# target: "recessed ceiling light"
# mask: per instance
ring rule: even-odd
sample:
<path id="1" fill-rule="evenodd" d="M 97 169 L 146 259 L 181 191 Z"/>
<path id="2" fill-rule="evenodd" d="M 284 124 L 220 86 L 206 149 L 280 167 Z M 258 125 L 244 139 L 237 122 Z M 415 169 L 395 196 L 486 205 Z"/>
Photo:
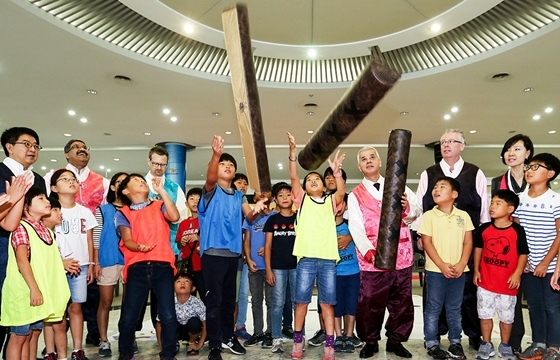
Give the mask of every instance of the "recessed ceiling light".
<path id="1" fill-rule="evenodd" d="M 163 108 L 163 113 L 167 115 L 168 114 L 170 113 L 170 110 L 166 108 L 164 110 Z"/>
<path id="2" fill-rule="evenodd" d="M 205 176 L 203 175 L 205 174 L 200 174 L 201 177 Z"/>
<path id="3" fill-rule="evenodd" d="M 309 49 L 307 53 L 309 57 L 314 58 L 317 54 L 316 50 L 314 49 Z"/>
<path id="4" fill-rule="evenodd" d="M 282 163 L 278 163 L 278 167 L 282 167 L 284 165 Z"/>
<path id="5" fill-rule="evenodd" d="M 184 31 L 188 34 L 190 34 L 194 32 L 194 28 L 193 25 L 189 24 L 185 24 L 184 27 Z"/>
<path id="6" fill-rule="evenodd" d="M 213 112 L 212 115 L 216 117 L 222 116 L 221 115 L 221 113 L 217 112 Z"/>
<path id="7" fill-rule="evenodd" d="M 555 134 L 556 132 L 556 130 L 551 130 L 547 132 L 550 134 Z"/>
<path id="8" fill-rule="evenodd" d="M 534 90 L 534 88 L 532 87 L 527 87 L 522 91 L 526 92 L 530 92 Z"/>
<path id="9" fill-rule="evenodd" d="M 93 95 L 97 95 L 97 91 L 92 89 L 86 91 L 88 92 L 88 93 Z"/>
<path id="10" fill-rule="evenodd" d="M 49 161 L 53 162 L 57 162 L 57 160 L 56 159 L 52 159 Z"/>
<path id="11" fill-rule="evenodd" d="M 106 172 L 111 172 L 111 169 L 107 168 L 109 169 L 106 169 Z"/>
<path id="12" fill-rule="evenodd" d="M 436 23 L 437 24 L 433 24 L 431 27 L 431 31 L 436 32 L 440 30 L 441 28 L 441 26 L 440 25 Z"/>
<path id="13" fill-rule="evenodd" d="M 533 120 L 539 120 L 540 119 L 540 115 L 534 115 L 533 118 Z"/>
<path id="14" fill-rule="evenodd" d="M 473 134 L 477 132 L 476 130 L 470 130 L 469 133 Z"/>
<path id="15" fill-rule="evenodd" d="M 132 81 L 131 78 L 128 77 L 124 75 L 115 75 L 114 78 L 117 81 L 121 83 L 127 83 Z"/>
<path id="16" fill-rule="evenodd" d="M 119 158 L 115 158 L 112 160 L 116 161 L 120 161 L 120 159 Z"/>
<path id="17" fill-rule="evenodd" d="M 225 134 L 229 135 L 233 133 L 230 131 L 225 131 Z"/>
<path id="18" fill-rule="evenodd" d="M 312 111 L 309 111 L 308 110 L 307 115 L 312 116 L 316 113 Z"/>
<path id="19" fill-rule="evenodd" d="M 83 117 L 79 120 L 83 123 L 87 123 L 88 122 L 87 118 Z"/>
<path id="20" fill-rule="evenodd" d="M 405 116 L 409 114 L 410 113 L 406 111 L 402 111 L 401 113 L 400 111 L 400 115 Z"/>
<path id="21" fill-rule="evenodd" d="M 173 122 L 176 122 L 177 121 L 177 117 L 174 116 L 169 119 Z"/>
<path id="22" fill-rule="evenodd" d="M 558 182 L 556 181 L 553 182 L 554 185 L 558 185 Z"/>
<path id="23" fill-rule="evenodd" d="M 74 110 L 70 110 L 69 109 L 68 114 L 72 116 L 76 115 L 76 112 Z"/>
<path id="24" fill-rule="evenodd" d="M 554 110 L 550 107 L 547 107 L 545 110 L 546 113 L 550 113 Z"/>
<path id="25" fill-rule="evenodd" d="M 448 114 L 446 114 L 445 116 L 444 114 L 444 119 L 447 120 L 448 120 L 452 117 Z"/>
<path id="26" fill-rule="evenodd" d="M 72 135 L 68 133 L 64 133 L 66 134 L 62 134 L 67 137 L 71 137 Z"/>
<path id="27" fill-rule="evenodd" d="M 101 169 L 102 169 L 106 168 L 102 165 L 98 167 Z"/>
<path id="28" fill-rule="evenodd" d="M 149 136 L 152 134 L 149 132 L 144 132 L 144 135 Z"/>
<path id="29" fill-rule="evenodd" d="M 46 166 L 42 166 L 41 168 L 42 170 L 46 170 Z"/>
<path id="30" fill-rule="evenodd" d="M 452 109 L 451 107 L 451 112 L 453 112 L 454 113 L 458 111 L 458 107 L 453 107 Z"/>
<path id="31" fill-rule="evenodd" d="M 308 130 L 307 133 L 310 134 L 314 133 L 314 131 L 312 130 Z"/>

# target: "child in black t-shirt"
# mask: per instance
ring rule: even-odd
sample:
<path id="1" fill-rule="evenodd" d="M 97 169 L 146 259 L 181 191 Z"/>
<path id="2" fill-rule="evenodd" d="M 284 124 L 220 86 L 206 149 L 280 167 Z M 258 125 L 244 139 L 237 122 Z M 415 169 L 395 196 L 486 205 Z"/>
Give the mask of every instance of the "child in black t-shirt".
<path id="1" fill-rule="evenodd" d="M 272 293 L 272 312 L 271 316 L 273 345 L 272 350 L 273 353 L 283 353 L 282 331 L 282 314 L 286 297 L 286 290 L 289 283 L 290 289 L 295 289 L 296 277 L 297 258 L 292 255 L 295 238 L 295 233 L 294 224 L 296 217 L 292 210 L 293 202 L 291 195 L 291 186 L 284 182 L 276 184 L 272 189 L 272 193 L 278 213 L 271 216 L 267 221 L 263 230 L 266 234 L 265 253 L 266 282 L 273 288 Z M 292 291 L 292 305 L 294 300 Z"/>

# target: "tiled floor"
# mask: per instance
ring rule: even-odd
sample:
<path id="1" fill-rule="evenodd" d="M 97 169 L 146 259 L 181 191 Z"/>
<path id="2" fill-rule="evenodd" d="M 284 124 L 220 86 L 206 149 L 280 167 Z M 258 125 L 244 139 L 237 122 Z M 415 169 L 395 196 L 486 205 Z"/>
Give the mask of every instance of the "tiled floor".
<path id="1" fill-rule="evenodd" d="M 404 345 L 413 355 L 413 359 L 429 359 L 423 347 L 421 296 L 421 290 L 417 280 L 413 280 L 413 287 L 415 310 L 415 318 L 414 327 L 409 341 Z M 149 310 L 147 312 L 142 331 L 136 333 L 139 348 L 139 352 L 136 356 L 137 360 L 157 359 L 159 351 L 149 316 Z M 290 359 L 291 343 L 284 343 L 285 354 L 271 354 L 270 349 L 262 349 L 258 346 L 248 348 L 246 355 L 242 356 L 231 354 L 228 350 L 224 350 L 222 356 L 224 360 L 237 360 L 241 358 L 256 359 Z M 121 310 L 112 310 L 110 316 L 109 335 L 112 346 L 114 359 L 118 358 L 118 335 L 117 324 Z M 309 313 L 306 319 L 306 331 L 309 337 L 319 328 L 316 309 L 316 299 L 309 305 Z M 207 359 L 209 349 L 205 346 L 197 356 L 187 356 L 184 344 L 176 359 Z M 323 348 L 319 347 L 306 346 L 306 351 L 303 359 L 321 359 Z M 380 351 L 371 359 L 400 359 L 392 353 L 384 353 L 385 342 L 383 339 L 380 343 Z M 474 359 L 476 352 L 468 346 L 468 340 L 463 337 L 463 345 L 468 359 Z M 98 359 L 97 348 L 89 345 L 85 348 L 87 356 L 91 359 Z M 354 354 L 336 353 L 336 359 L 358 359 L 359 349 Z M 500 341 L 497 322 L 494 328 L 493 338 L 495 346 Z M 252 328 L 252 318 L 250 307 L 247 316 L 247 327 L 250 332 Z M 523 309 L 527 331 L 530 331 L 527 309 Z M 526 333 L 524 344 L 530 343 L 530 334 Z M 444 339 L 441 346 L 445 348 L 450 344 Z M 115 298 L 114 305 L 120 305 L 120 298 Z M 38 348 L 43 349 L 42 338 Z M 71 348 L 71 341 L 69 336 L 69 351 Z"/>

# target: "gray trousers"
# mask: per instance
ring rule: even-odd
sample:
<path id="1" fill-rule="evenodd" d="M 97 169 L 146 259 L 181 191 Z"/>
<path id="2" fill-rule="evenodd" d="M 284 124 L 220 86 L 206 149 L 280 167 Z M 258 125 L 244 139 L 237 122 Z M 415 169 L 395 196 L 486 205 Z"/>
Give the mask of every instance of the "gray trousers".
<path id="1" fill-rule="evenodd" d="M 248 275 L 250 294 L 251 292 L 251 299 L 253 322 L 254 327 L 253 332 L 255 335 L 259 335 L 263 334 L 263 296 L 264 296 L 267 308 L 266 317 L 267 333 L 271 332 L 272 326 L 271 321 L 272 299 L 273 298 L 272 291 L 272 287 L 266 283 L 266 270 L 258 270 L 254 272 L 249 271 Z"/>

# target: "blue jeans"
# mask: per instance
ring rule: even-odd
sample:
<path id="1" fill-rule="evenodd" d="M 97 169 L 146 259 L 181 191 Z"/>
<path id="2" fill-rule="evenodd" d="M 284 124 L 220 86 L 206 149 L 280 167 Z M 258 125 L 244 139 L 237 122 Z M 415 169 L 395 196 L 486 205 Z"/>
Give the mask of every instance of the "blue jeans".
<path id="1" fill-rule="evenodd" d="M 239 292 L 238 299 L 238 312 L 237 321 L 234 328 L 244 327 L 246 322 L 248 306 L 249 283 L 248 278 L 248 264 L 243 264 L 241 275 Z"/>
<path id="2" fill-rule="evenodd" d="M 275 276 L 275 283 L 272 289 L 272 298 L 271 327 L 272 339 L 282 338 L 282 322 L 284 306 L 286 301 L 286 290 L 289 284 L 290 288 L 296 288 L 296 269 L 287 270 L 273 269 L 273 272 Z M 293 309 L 294 297 L 294 292 L 291 292 L 291 303 Z"/>
<path id="3" fill-rule="evenodd" d="M 438 333 L 438 320 L 443 307 L 445 307 L 447 321 L 449 332 L 448 337 L 451 344 L 460 343 L 462 330 L 461 321 L 461 307 L 465 283 L 465 276 L 464 272 L 459 278 L 448 279 L 441 273 L 426 271 L 425 279 L 426 293 L 426 306 L 424 309 L 424 336 L 426 343 L 426 349 L 439 344 L 437 339 Z"/>
<path id="4" fill-rule="evenodd" d="M 150 290 L 154 292 L 157 297 L 157 311 L 162 331 L 161 335 L 162 345 L 162 350 L 159 354 L 161 358 L 174 358 L 177 330 L 177 322 L 174 299 L 174 280 L 173 269 L 169 263 L 157 262 L 141 262 L 129 266 L 126 283 L 126 290 L 122 304 L 121 314 L 118 325 L 120 335 L 118 340 L 120 354 L 134 354 L 133 347 L 136 327 L 142 308 Z"/>
<path id="5" fill-rule="evenodd" d="M 523 291 L 524 290 L 529 310 L 529 315 L 533 342 L 545 343 L 549 346 L 556 347 L 560 346 L 560 292 L 552 290 L 550 286 L 550 280 L 553 274 L 548 272 L 544 278 L 535 277 L 532 273 L 522 274 Z"/>

